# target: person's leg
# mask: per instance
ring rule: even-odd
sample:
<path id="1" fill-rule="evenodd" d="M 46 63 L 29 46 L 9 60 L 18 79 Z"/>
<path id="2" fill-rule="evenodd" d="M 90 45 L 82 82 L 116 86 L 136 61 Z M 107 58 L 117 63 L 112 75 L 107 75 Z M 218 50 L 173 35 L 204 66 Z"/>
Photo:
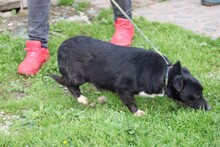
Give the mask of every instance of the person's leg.
<path id="1" fill-rule="evenodd" d="M 131 13 L 132 9 L 132 4 L 131 0 L 115 0 L 118 4 L 125 12 L 132 20 L 132 11 Z M 117 18 L 126 18 L 121 12 L 114 4 L 114 2 L 113 4 L 111 0 L 112 9 L 113 7 L 114 16 L 114 20 L 117 20 Z"/>
<path id="2" fill-rule="evenodd" d="M 41 42 L 43 47 L 47 48 L 47 44 L 49 35 L 49 22 L 50 4 L 50 0 L 28 0 L 28 21 L 29 39 L 32 40 L 37 40 Z"/>
<path id="3" fill-rule="evenodd" d="M 26 57 L 18 67 L 18 74 L 25 75 L 32 75 L 38 73 L 43 63 L 45 63 L 49 58 L 49 52 L 47 48 L 48 47 L 47 42 L 48 42 L 49 30 L 49 23 L 48 23 L 50 8 L 50 0 L 28 0 L 28 27 L 29 39 L 26 43 L 26 49 L 25 47 L 26 53 Z"/>
<path id="4" fill-rule="evenodd" d="M 126 18 L 116 6 L 111 2 L 114 13 L 114 18 L 115 22 L 114 24 L 115 28 L 115 32 L 110 42 L 117 45 L 126 46 L 130 46 L 132 41 L 132 39 L 134 35 L 134 28 L 132 24 Z M 118 4 L 125 12 L 131 19 L 132 17 L 132 4 L 131 0 L 116 0 L 116 1 Z"/>

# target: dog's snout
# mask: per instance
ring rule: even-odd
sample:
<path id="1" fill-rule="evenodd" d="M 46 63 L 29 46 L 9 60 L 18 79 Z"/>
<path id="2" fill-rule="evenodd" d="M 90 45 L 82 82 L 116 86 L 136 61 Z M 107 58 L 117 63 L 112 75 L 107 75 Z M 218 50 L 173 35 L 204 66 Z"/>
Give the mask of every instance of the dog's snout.
<path id="1" fill-rule="evenodd" d="M 207 111 L 211 110 L 212 108 L 210 105 L 206 104 L 202 104 L 200 105 L 196 107 L 195 107 L 191 105 L 191 107 L 195 108 L 196 109 L 201 109 Z"/>
<path id="2" fill-rule="evenodd" d="M 206 112 L 207 111 L 208 111 L 212 109 L 212 107 L 208 105 L 205 107 Z"/>

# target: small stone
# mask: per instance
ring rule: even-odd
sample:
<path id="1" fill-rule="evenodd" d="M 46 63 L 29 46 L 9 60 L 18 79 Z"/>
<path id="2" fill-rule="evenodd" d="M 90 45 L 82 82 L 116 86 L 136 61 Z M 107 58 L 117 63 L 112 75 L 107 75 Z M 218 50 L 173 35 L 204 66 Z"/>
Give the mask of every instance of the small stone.
<path id="1" fill-rule="evenodd" d="M 99 14 L 99 12 L 93 8 L 89 8 L 91 9 L 87 10 L 87 13 L 90 18 L 94 18 L 98 16 Z"/>
<path id="2" fill-rule="evenodd" d="M 26 9 L 20 9 L 19 11 L 19 15 L 28 15 L 28 10 Z"/>
<path id="3" fill-rule="evenodd" d="M 51 4 L 55 6 L 59 5 L 59 0 L 51 0 Z"/>
<path id="4" fill-rule="evenodd" d="M 105 96 L 102 96 L 98 97 L 98 102 L 101 104 L 103 104 L 107 102 L 107 98 Z"/>
<path id="5" fill-rule="evenodd" d="M 84 15 L 86 14 L 80 13 L 80 16 L 76 15 L 68 18 L 67 20 L 75 22 L 84 22 L 90 24 L 91 22 L 89 20 L 88 16 Z"/>
<path id="6" fill-rule="evenodd" d="M 12 15 L 11 11 L 6 11 L 8 12 L 4 12 L 2 13 L 1 11 L 0 16 L 0 17 L 5 18 L 13 16 Z"/>
<path id="7" fill-rule="evenodd" d="M 10 24 L 6 24 L 9 26 L 13 26 L 13 23 L 8 23 Z"/>
<path id="8" fill-rule="evenodd" d="M 95 108 L 96 104 L 95 102 L 91 102 L 89 105 L 90 107 Z"/>
<path id="9" fill-rule="evenodd" d="M 5 112 L 1 111 L 0 112 L 0 116 L 5 115 Z"/>

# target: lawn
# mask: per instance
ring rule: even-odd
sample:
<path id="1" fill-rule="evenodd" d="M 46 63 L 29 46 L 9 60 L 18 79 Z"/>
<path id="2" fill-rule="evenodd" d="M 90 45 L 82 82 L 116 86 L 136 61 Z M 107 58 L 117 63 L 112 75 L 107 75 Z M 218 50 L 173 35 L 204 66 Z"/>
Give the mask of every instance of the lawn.
<path id="1" fill-rule="evenodd" d="M 57 66 L 57 50 L 60 44 L 66 39 L 79 34 L 93 37 L 109 42 L 114 30 L 113 26 L 112 13 L 106 10 L 93 20 L 92 24 L 75 23 L 64 21 L 55 24 L 51 24 L 51 30 L 49 46 L 51 57 L 49 61 L 43 66 L 39 74 L 35 76 L 29 77 L 20 76 L 16 73 L 18 65 L 26 54 L 23 50 L 25 46 L 25 40 L 12 36 L 9 32 L 5 32 L 0 35 L 0 132 L 0 146 L 14 146 L 18 147 L 27 146 L 77 146 L 88 147 L 92 146 L 109 147 L 116 146 L 120 147 L 133 146 L 143 147 L 146 146 L 178 146 L 193 147 L 212 146 L 216 147 L 220 145 L 220 60 L 220 37 L 216 40 L 200 35 L 195 34 L 180 27 L 170 24 L 165 24 L 150 22 L 142 18 L 135 18 L 134 20 L 141 29 L 160 50 L 165 55 L 174 63 L 180 59 L 182 66 L 188 67 L 192 74 L 201 82 L 204 87 L 204 95 L 213 109 L 207 112 L 183 107 L 166 97 L 159 97 L 155 99 L 136 97 L 138 107 L 147 113 L 141 117 L 134 117 L 121 102 L 116 94 L 106 91 L 97 91 L 93 85 L 86 84 L 81 87 L 82 91 L 94 105 L 93 107 L 80 105 L 65 88 L 59 85 L 47 75 L 52 74 L 59 74 Z M 141 36 L 136 32 L 132 46 L 148 49 L 149 45 L 145 42 Z M 107 98 L 107 103 L 103 104 L 98 103 L 97 97 L 105 95 Z"/>

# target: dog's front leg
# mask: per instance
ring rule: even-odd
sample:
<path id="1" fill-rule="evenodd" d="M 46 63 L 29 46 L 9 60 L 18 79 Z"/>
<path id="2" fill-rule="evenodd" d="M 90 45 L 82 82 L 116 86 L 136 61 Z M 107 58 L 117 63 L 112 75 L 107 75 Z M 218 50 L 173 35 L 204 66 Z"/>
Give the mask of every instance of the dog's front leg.
<path id="1" fill-rule="evenodd" d="M 144 115 L 144 111 L 138 109 L 137 106 L 135 99 L 132 93 L 126 92 L 118 92 L 120 98 L 124 105 L 126 105 L 131 112 L 136 116 L 140 116 Z"/>

